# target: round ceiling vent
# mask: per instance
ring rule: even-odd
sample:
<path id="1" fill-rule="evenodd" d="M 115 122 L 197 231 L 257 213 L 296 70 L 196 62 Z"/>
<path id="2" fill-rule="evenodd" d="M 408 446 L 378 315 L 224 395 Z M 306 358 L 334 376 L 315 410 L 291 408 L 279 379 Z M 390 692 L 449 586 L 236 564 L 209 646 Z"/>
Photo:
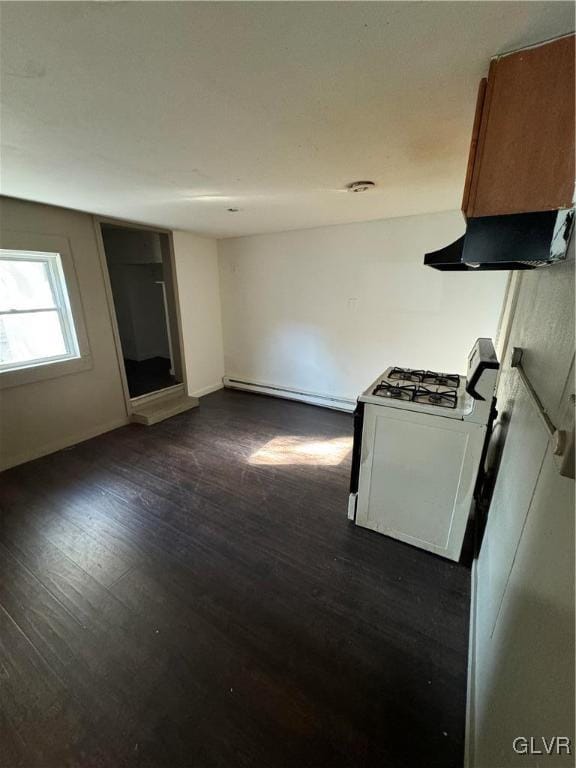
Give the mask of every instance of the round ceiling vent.
<path id="1" fill-rule="evenodd" d="M 356 193 L 361 192 L 365 192 L 375 188 L 376 184 L 372 181 L 367 180 L 358 181 L 352 182 L 346 185 L 346 189 L 351 192 Z"/>

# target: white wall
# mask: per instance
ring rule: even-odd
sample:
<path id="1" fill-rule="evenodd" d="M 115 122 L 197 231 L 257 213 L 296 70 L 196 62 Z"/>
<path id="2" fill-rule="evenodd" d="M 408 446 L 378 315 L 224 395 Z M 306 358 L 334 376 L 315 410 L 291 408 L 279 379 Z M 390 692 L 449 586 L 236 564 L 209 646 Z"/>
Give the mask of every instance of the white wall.
<path id="1" fill-rule="evenodd" d="M 507 430 L 487 525 L 476 567 L 472 625 L 469 719 L 469 766 L 479 768 L 560 764 L 574 767 L 574 756 L 546 757 L 516 755 L 512 748 L 513 738 L 535 736 L 542 751 L 540 737 L 563 736 L 574 737 L 574 480 L 558 475 L 547 433 L 522 382 L 509 364 L 512 346 L 524 348 L 523 366 L 555 426 L 568 430 L 574 427 L 574 407 L 569 397 L 574 394 L 574 249 L 570 260 L 563 264 L 518 275 L 516 291 L 509 297 L 512 305 L 517 301 L 515 312 L 511 312 L 511 329 L 498 391 L 499 421 Z"/>
<path id="2" fill-rule="evenodd" d="M 463 233 L 464 225 L 459 211 L 218 241 L 220 269 L 226 375 L 241 379 L 353 399 L 390 364 L 464 373 L 467 353 L 478 336 L 495 336 L 507 279 L 507 273 L 441 273 L 423 265 L 424 253 L 449 244 Z"/>
<path id="3" fill-rule="evenodd" d="M 92 215 L 12 199 L 2 198 L 0 202 L 1 238 L 11 233 L 23 233 L 18 236 L 24 247 L 28 237 L 57 235 L 68 239 L 78 285 L 89 346 L 90 369 L 11 387 L 0 392 L 0 468 L 23 462 L 114 428 L 128 421 L 96 239 Z"/>
<path id="4" fill-rule="evenodd" d="M 200 396 L 220 388 L 224 372 L 221 313 L 218 266 L 217 244 L 215 240 L 196 236 L 188 232 L 176 231 L 173 235 L 174 250 L 179 299 L 184 352 L 186 366 L 188 393 L 193 396 Z"/>

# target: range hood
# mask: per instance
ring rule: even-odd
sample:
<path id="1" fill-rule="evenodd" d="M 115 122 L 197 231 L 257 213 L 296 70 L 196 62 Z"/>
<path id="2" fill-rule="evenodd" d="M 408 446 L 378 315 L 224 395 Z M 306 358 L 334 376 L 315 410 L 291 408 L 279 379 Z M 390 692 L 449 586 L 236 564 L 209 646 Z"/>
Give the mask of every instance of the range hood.
<path id="1" fill-rule="evenodd" d="M 565 259 L 574 220 L 574 208 L 561 210 L 474 218 L 468 218 L 465 234 L 455 242 L 440 250 L 425 255 L 424 264 L 443 271 L 486 270 L 509 270 L 530 269 L 547 265 Z"/>

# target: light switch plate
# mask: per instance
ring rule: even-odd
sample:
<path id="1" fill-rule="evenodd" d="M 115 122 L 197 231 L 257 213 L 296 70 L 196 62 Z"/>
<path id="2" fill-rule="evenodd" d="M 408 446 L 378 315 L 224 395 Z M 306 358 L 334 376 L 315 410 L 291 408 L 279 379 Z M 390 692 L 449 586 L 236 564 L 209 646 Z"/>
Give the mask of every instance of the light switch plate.
<path id="1" fill-rule="evenodd" d="M 564 432 L 564 442 L 562 454 L 553 456 L 560 474 L 561 475 L 575 480 L 575 431 L 573 426 L 571 430 Z"/>

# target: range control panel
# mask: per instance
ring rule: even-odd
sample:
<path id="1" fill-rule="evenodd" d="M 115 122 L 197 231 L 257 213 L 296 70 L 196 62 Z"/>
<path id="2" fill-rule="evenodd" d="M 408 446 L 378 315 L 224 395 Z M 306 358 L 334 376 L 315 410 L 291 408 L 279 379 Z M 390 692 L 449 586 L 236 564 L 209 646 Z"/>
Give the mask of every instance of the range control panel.
<path id="1" fill-rule="evenodd" d="M 468 357 L 468 367 L 466 389 L 467 393 L 476 400 L 483 400 L 493 395 L 496 375 L 494 373 L 489 377 L 490 381 L 486 387 L 482 386 L 482 380 L 486 371 L 498 372 L 499 364 L 491 338 L 478 338 Z"/>

